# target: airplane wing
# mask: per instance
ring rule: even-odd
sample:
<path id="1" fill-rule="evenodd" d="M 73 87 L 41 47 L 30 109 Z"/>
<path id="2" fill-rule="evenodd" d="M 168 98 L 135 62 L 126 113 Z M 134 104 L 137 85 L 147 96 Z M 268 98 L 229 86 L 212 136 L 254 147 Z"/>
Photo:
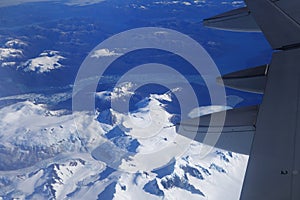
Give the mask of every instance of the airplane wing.
<path id="1" fill-rule="evenodd" d="M 247 170 L 241 195 L 241 200 L 300 200 L 300 0 L 244 0 L 248 7 L 241 9 L 229 12 L 204 20 L 204 24 L 213 28 L 238 31 L 248 31 L 256 30 L 252 20 L 254 20 L 267 39 L 274 50 L 271 63 L 258 67 L 238 72 L 223 76 L 223 81 L 226 86 L 233 88 L 251 92 L 263 93 L 264 94 L 262 103 L 257 111 L 247 112 L 240 112 L 234 117 L 229 117 L 225 126 L 225 130 L 228 125 L 233 124 L 237 127 L 241 127 L 246 122 L 237 119 L 241 118 L 248 119 L 255 119 L 254 125 L 253 140 L 248 138 L 251 142 L 251 150 Z M 225 137 L 236 137 L 234 131 L 230 134 L 224 135 L 218 143 L 217 147 L 230 150 L 237 148 L 235 139 Z M 185 131 L 192 125 L 184 121 L 177 125 L 183 125 Z M 201 135 L 201 122 L 197 130 L 197 135 Z M 199 117 L 200 121 L 206 117 Z M 251 130 L 247 134 L 252 135 Z M 183 135 L 187 135 L 183 130 Z"/>
<path id="2" fill-rule="evenodd" d="M 199 118 L 195 118 L 181 122 L 180 126 L 176 126 L 177 132 L 184 136 L 208 145 L 212 145 L 222 149 L 226 149 L 226 150 L 244 154 L 249 154 L 251 147 L 253 137 L 255 130 L 255 124 L 258 110 L 258 106 L 252 106 L 244 108 L 233 109 L 226 111 L 226 117 L 224 125 L 213 123 L 214 128 L 210 127 L 210 120 L 212 115 L 216 118 L 218 118 L 218 115 L 224 115 L 223 111 L 214 113 L 209 115 L 205 115 Z M 222 133 L 216 144 L 211 144 L 212 141 L 208 140 L 204 140 L 208 130 L 211 135 L 217 134 L 213 130 L 220 130 L 221 126 L 223 126 Z"/>

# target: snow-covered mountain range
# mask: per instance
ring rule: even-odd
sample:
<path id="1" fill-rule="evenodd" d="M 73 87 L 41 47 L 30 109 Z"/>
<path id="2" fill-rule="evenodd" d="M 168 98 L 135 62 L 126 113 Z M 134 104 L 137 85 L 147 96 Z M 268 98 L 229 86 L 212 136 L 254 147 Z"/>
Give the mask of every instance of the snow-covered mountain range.
<path id="1" fill-rule="evenodd" d="M 17 103 L 13 103 L 0 109 L 0 136 L 1 140 L 0 149 L 0 199 L 91 199 L 225 199 L 238 199 L 241 188 L 248 157 L 231 152 L 215 149 L 204 159 L 199 156 L 198 152 L 202 144 L 190 140 L 186 148 L 173 154 L 165 151 L 179 139 L 171 120 L 173 114 L 166 111 L 165 103 L 172 101 L 171 97 L 167 94 L 153 94 L 137 103 L 136 110 L 123 114 L 111 109 L 106 109 L 99 111 L 94 115 L 83 112 L 71 113 L 65 110 L 50 110 L 46 104 L 41 104 L 37 101 L 21 101 Z M 107 96 L 116 97 L 117 93 L 105 91 L 99 93 L 95 96 L 106 102 Z M 122 94 L 128 93 L 126 86 Z M 155 130 L 154 127 L 163 127 L 159 130 Z M 57 99 L 64 101 L 65 97 Z M 156 126 L 151 126 L 152 122 Z"/>
<path id="2" fill-rule="evenodd" d="M 228 66 L 242 67 L 246 59 L 253 61 L 253 54 L 260 58 L 264 54 L 262 38 L 255 35 L 242 36 L 235 34 L 230 38 L 228 33 L 208 31 L 201 26 L 201 20 L 225 9 L 244 6 L 243 1 L 222 1 L 192 0 L 180 1 L 166 0 L 148 1 L 66 0 L 1 0 L 0 7 L 4 12 L 0 37 L 0 69 L 1 73 L 0 116 L 0 200 L 21 199 L 96 199 L 105 200 L 116 199 L 125 200 L 153 199 L 182 200 L 187 199 L 234 200 L 239 198 L 248 159 L 247 156 L 214 148 L 204 159 L 199 152 L 204 145 L 176 134 L 174 124 L 181 118 L 174 110 L 179 108 L 171 93 L 182 92 L 185 88 L 175 88 L 165 93 L 153 92 L 146 97 L 131 91 L 132 83 L 128 82 L 108 91 L 120 78 L 121 74 L 109 73 L 102 77 L 97 92 L 87 94 L 96 99 L 96 113 L 71 112 L 72 87 L 79 65 L 95 45 L 112 35 L 128 29 L 146 26 L 168 27 L 185 33 L 205 45 L 217 59 L 221 73 L 237 70 Z M 256 97 L 246 99 L 245 95 L 230 90 L 227 99 L 227 106 L 207 106 L 191 109 L 189 114 L 191 118 L 234 107 L 245 99 L 244 104 L 255 104 Z M 149 58 L 152 62 L 160 59 L 170 61 L 170 66 L 186 69 L 186 65 L 171 55 L 162 56 L 154 51 Z M 198 74 L 187 73 L 186 78 L 204 99 L 206 93 L 201 93 L 205 84 Z M 132 95 L 134 104 L 128 113 L 121 112 L 108 105 L 115 101 L 121 102 Z M 109 50 L 104 48 L 93 53 L 91 57 L 99 59 L 104 57 L 123 55 L 116 49 Z M 142 60 L 148 61 L 146 51 L 145 58 L 138 52 L 119 64 L 120 66 Z M 140 75 L 129 80 L 133 81 L 145 78 Z M 170 83 L 179 81 L 170 76 Z M 146 78 L 152 77 L 145 73 Z M 31 11 L 31 6 L 36 8 Z"/>

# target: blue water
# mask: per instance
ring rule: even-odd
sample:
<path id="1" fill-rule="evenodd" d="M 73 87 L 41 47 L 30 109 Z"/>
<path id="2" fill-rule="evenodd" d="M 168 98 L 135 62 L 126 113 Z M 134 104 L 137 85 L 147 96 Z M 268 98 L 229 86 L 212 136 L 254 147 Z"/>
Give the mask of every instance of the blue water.
<path id="1" fill-rule="evenodd" d="M 137 0 L 123 1 L 110 0 L 105 2 L 88 6 L 67 6 L 62 4 L 49 2 L 37 3 L 29 3 L 16 6 L 0 8 L 0 44 L 4 44 L 7 38 L 20 38 L 29 44 L 24 50 L 24 56 L 19 62 L 23 62 L 38 55 L 45 50 L 58 50 L 66 59 L 61 62 L 65 67 L 47 74 L 26 73 L 22 71 L 9 68 L 0 68 L 0 85 L 6 84 L 8 87 L 0 87 L 0 96 L 32 92 L 49 93 L 49 88 L 56 92 L 63 86 L 73 84 L 77 71 L 86 55 L 98 44 L 109 37 L 119 32 L 138 27 L 153 26 L 169 28 L 176 30 L 188 35 L 203 45 L 213 58 L 222 74 L 263 64 L 268 63 L 271 55 L 271 50 L 261 33 L 237 33 L 208 29 L 202 26 L 201 21 L 205 18 L 232 8 L 232 5 L 224 5 L 220 7 L 212 6 L 207 9 L 210 4 L 206 4 L 201 7 L 177 5 L 155 5 L 152 1 L 144 0 L 142 5 L 148 5 L 146 10 L 138 9 L 128 5 L 142 2 Z M 162 63 L 173 67 L 183 74 L 194 74 L 189 64 L 179 57 L 169 53 L 155 50 L 142 50 L 137 52 L 133 52 L 121 58 L 112 65 L 106 75 L 116 74 L 121 75 L 131 67 L 151 61 Z M 245 99 L 240 106 L 260 103 L 261 99 L 260 95 L 245 93 L 228 89 L 228 95 L 238 95 Z M 203 105 L 209 104 L 209 99 L 202 98 L 207 94 L 206 88 L 195 85 L 195 90 L 199 91 Z M 216 45 L 210 45 L 208 41 L 213 41 Z M 8 79 L 15 84 L 7 84 Z M 214 6 L 222 1 L 216 0 Z M 100 81 L 99 88 L 104 87 Z M 72 102 L 68 102 L 64 107 L 71 108 L 66 106 Z M 67 33 L 62 36 L 62 32 Z"/>

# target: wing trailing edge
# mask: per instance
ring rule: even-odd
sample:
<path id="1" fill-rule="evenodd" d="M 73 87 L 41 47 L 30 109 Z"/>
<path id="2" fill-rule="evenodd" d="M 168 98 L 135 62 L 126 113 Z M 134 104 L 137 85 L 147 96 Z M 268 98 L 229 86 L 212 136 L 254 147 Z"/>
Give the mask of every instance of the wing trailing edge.
<path id="1" fill-rule="evenodd" d="M 200 117 L 187 120 L 183 121 L 176 125 L 176 129 L 177 133 L 194 140 L 209 145 L 214 145 L 215 147 L 227 150 L 244 154 L 249 154 L 255 129 L 256 118 L 258 111 L 258 106 L 252 106 L 244 108 L 238 108 L 206 115 Z M 206 135 L 215 134 L 219 134 L 214 130 L 219 130 L 220 127 L 223 128 L 219 139 L 216 145 L 212 144 L 206 143 L 205 139 Z M 218 115 L 223 115 L 226 111 L 226 117 L 224 125 L 219 122 L 214 122 L 210 125 L 212 116 L 213 114 L 217 119 Z"/>
<path id="2" fill-rule="evenodd" d="M 230 88 L 248 92 L 263 94 L 265 89 L 267 78 L 266 74 L 267 76 L 268 65 L 263 65 L 261 66 L 247 69 L 227 74 L 221 77 L 218 77 L 217 80 L 218 83 Z"/>
<path id="3" fill-rule="evenodd" d="M 244 8 L 239 8 L 210 18 L 204 19 L 203 24 L 207 27 L 224 30 L 236 31 L 255 32 L 259 32 L 261 31 L 259 27 L 256 23 L 250 12 L 247 7 L 242 7 Z"/>
<path id="4" fill-rule="evenodd" d="M 282 49 L 293 48 L 300 45 L 300 36 L 299 38 L 300 27 L 299 23 L 300 17 L 300 1 L 296 0 L 245 0 L 247 6 L 255 20 L 269 42 L 273 49 Z"/>
<path id="5" fill-rule="evenodd" d="M 229 11 L 209 18 L 208 19 L 204 19 L 203 24 L 208 27 L 217 29 L 233 31 L 256 32 L 262 31 L 269 42 L 273 49 L 283 49 L 294 48 L 300 46 L 300 39 L 299 35 L 300 27 L 300 1 L 294 0 L 245 0 L 247 6 Z"/>
<path id="6" fill-rule="evenodd" d="M 300 60 L 300 1 L 296 0 L 245 0 L 250 14 L 256 22 L 274 50 L 272 60 L 267 68 L 264 80 L 259 84 L 255 82 L 259 76 L 263 78 L 263 68 L 255 70 L 250 69 L 251 73 L 244 70 L 226 75 L 222 77 L 225 86 L 245 91 L 249 91 L 254 89 L 264 93 L 262 104 L 260 105 L 255 126 L 255 132 L 253 135 L 252 146 L 245 178 L 241 195 L 241 200 L 250 200 L 254 199 L 261 200 L 269 199 L 276 200 L 296 200 L 300 199 L 300 113 L 300 70 L 299 66 Z"/>

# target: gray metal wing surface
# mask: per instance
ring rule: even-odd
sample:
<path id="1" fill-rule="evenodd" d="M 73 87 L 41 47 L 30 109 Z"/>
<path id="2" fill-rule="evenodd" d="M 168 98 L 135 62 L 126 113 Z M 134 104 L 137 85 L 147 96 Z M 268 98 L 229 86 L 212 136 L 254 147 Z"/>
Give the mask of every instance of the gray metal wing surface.
<path id="1" fill-rule="evenodd" d="M 260 107 L 257 119 L 255 136 L 254 137 L 245 179 L 241 196 L 242 200 L 260 199 L 285 200 L 296 200 L 300 199 L 300 178 L 299 174 L 300 166 L 300 83 L 300 28 L 299 24 L 300 20 L 300 1 L 296 0 L 245 0 L 248 7 L 254 18 L 274 50 L 277 49 L 273 54 L 272 60 L 268 68 L 266 86 L 264 93 L 263 101 Z"/>
<path id="2" fill-rule="evenodd" d="M 217 147 L 242 153 L 247 152 L 236 142 L 240 140 L 244 144 L 249 144 L 250 152 L 249 160 L 240 200 L 300 200 L 300 0 L 245 0 L 247 7 L 224 13 L 208 19 L 204 20 L 204 24 L 211 28 L 231 30 L 232 31 L 252 31 L 259 27 L 274 50 L 271 63 L 254 68 L 231 73 L 222 77 L 224 85 L 235 89 L 252 92 L 263 93 L 263 100 L 257 109 L 249 112 L 249 108 L 242 108 L 235 111 L 229 111 L 223 131 L 227 130 L 226 134 L 222 136 L 217 144 Z M 187 135 L 187 132 L 196 130 L 199 136 L 195 139 L 201 142 L 201 133 L 203 123 L 207 120 L 207 115 L 196 120 L 205 121 L 196 128 L 192 126 L 192 120 L 179 123 L 184 126 L 183 130 L 187 131 L 182 135 Z M 237 134 L 236 130 L 242 130 L 239 128 L 244 128 L 247 132 L 248 139 Z M 254 129 L 250 132 L 251 122 L 253 122 Z M 257 26 L 254 25 L 253 20 L 255 21 Z M 249 140 L 250 144 L 244 140 Z"/>

